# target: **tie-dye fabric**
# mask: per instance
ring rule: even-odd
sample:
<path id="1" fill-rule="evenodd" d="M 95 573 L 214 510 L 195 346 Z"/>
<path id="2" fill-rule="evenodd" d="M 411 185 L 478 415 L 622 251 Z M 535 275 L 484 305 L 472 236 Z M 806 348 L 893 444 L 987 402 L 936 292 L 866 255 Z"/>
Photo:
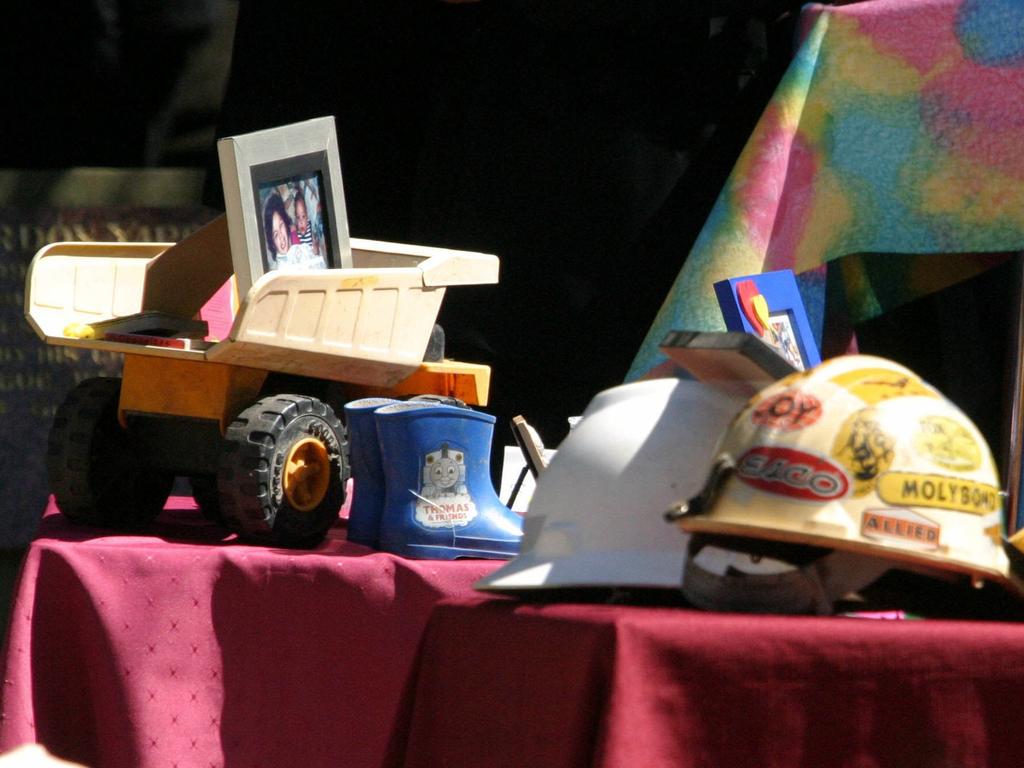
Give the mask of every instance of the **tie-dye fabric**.
<path id="1" fill-rule="evenodd" d="M 715 330 L 724 328 L 712 283 L 735 276 L 789 268 L 823 284 L 823 264 L 851 254 L 886 254 L 885 258 L 843 259 L 843 273 L 852 320 L 871 318 L 887 307 L 937 289 L 983 269 L 993 258 L 980 255 L 971 260 L 911 256 L 917 254 L 1006 252 L 1024 249 L 1024 0 L 871 0 L 847 6 L 806 6 L 802 19 L 803 43 L 746 146 L 644 342 L 627 378 L 638 378 L 665 360 L 656 346 L 670 329 Z"/>

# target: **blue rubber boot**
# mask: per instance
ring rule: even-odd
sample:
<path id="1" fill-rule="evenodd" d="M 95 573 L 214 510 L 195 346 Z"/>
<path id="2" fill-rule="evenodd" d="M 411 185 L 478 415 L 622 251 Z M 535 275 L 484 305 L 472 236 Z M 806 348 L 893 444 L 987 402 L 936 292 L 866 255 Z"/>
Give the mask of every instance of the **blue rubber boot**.
<path id="1" fill-rule="evenodd" d="M 406 557 L 451 560 L 459 558 L 509 559 L 517 555 L 522 534 L 520 516 L 502 504 L 494 490 L 489 474 L 491 442 L 495 417 L 478 411 L 430 402 L 407 402 L 379 408 L 375 412 L 386 486 L 384 511 L 380 526 L 379 548 Z"/>
<path id="2" fill-rule="evenodd" d="M 378 408 L 399 402 L 391 398 L 371 397 L 348 402 L 344 407 L 349 445 L 349 458 L 353 483 L 353 492 L 348 521 L 347 540 L 377 549 L 379 528 L 385 497 L 385 485 L 374 413 Z"/>

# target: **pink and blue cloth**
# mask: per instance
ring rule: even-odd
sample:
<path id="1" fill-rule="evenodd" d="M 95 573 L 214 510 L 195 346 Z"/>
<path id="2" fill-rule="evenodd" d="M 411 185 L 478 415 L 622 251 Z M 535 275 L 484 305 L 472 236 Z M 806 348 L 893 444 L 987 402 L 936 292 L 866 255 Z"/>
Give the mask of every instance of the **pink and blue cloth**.
<path id="1" fill-rule="evenodd" d="M 748 142 L 635 359 L 628 378 L 639 378 L 665 361 L 657 346 L 669 330 L 717 330 L 725 328 L 712 286 L 721 279 L 772 270 L 793 269 L 811 294 L 824 295 L 824 265 L 834 261 L 841 268 L 850 318 L 856 322 L 980 272 L 1010 252 L 1024 249 L 1024 3 L 1020 0 L 869 0 L 845 6 L 808 5 L 802 14 L 802 45 Z"/>

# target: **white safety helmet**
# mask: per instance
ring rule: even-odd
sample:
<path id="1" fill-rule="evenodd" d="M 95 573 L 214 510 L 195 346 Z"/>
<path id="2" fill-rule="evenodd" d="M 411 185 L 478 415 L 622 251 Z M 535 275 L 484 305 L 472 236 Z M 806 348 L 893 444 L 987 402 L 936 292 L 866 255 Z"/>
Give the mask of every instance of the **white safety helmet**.
<path id="1" fill-rule="evenodd" d="M 669 516 L 698 543 L 712 541 L 711 554 L 694 552 L 686 567 L 683 590 L 690 602 L 706 607 L 827 612 L 829 604 L 851 589 L 862 589 L 892 567 L 963 574 L 975 582 L 992 581 L 1017 589 L 1002 538 L 1003 501 L 996 466 L 986 441 L 969 418 L 939 392 L 901 365 L 877 357 L 854 355 L 832 359 L 806 372 L 794 374 L 765 388 L 736 416 L 723 436 L 703 494 L 682 504 Z M 834 554 L 815 563 L 797 563 L 800 580 L 777 570 L 769 575 L 736 563 L 722 564 L 737 553 L 759 565 L 759 551 L 773 558 L 802 546 L 820 548 Z M 804 594 L 792 600 L 784 593 L 795 589 Z"/>
<path id="2" fill-rule="evenodd" d="M 658 379 L 622 385 L 597 394 L 541 476 L 524 518 L 524 535 L 519 556 L 477 583 L 477 589 L 508 592 L 581 587 L 678 587 L 687 542 L 666 531 L 662 513 L 668 505 L 682 496 L 697 493 L 704 483 L 718 437 L 745 400 L 692 380 Z"/>

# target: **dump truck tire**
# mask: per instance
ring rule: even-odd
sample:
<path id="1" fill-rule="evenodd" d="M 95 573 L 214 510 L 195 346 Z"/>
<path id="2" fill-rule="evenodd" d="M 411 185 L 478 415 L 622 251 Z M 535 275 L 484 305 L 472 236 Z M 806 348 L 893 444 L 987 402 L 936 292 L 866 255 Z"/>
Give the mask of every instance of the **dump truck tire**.
<path id="1" fill-rule="evenodd" d="M 345 495 L 345 485 L 349 475 L 345 429 L 332 409 L 318 398 L 296 395 L 279 395 L 264 398 L 240 413 L 227 429 L 217 477 L 221 513 L 227 525 L 244 539 L 283 546 L 306 547 L 318 544 L 337 520 Z"/>
<path id="2" fill-rule="evenodd" d="M 115 528 L 135 528 L 151 521 L 163 509 L 172 488 L 174 476 L 149 465 L 129 433 L 117 422 L 121 379 L 100 377 L 83 380 L 71 391 L 57 410 L 50 430 L 46 463 L 50 486 L 60 510 L 66 517 L 76 522 Z"/>

